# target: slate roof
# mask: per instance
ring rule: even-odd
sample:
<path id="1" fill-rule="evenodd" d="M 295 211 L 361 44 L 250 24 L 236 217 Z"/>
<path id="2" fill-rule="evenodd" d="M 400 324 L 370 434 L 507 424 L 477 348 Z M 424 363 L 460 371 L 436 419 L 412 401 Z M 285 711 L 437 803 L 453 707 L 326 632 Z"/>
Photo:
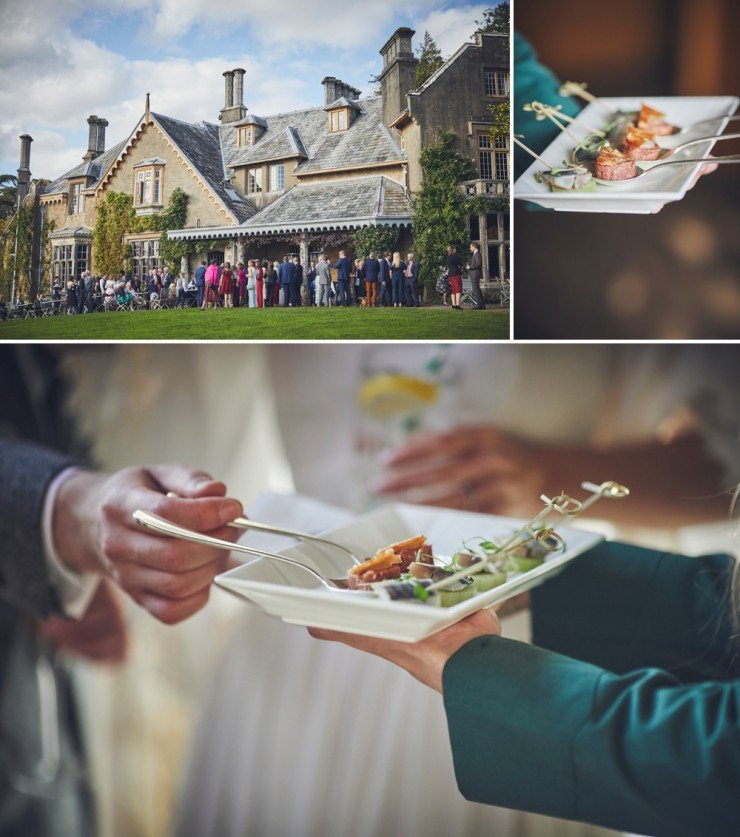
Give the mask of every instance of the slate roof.
<path id="1" fill-rule="evenodd" d="M 348 107 L 357 110 L 362 110 L 356 101 L 351 100 L 344 96 L 342 96 L 323 108 L 324 111 L 328 111 L 339 108 Z"/>
<path id="2" fill-rule="evenodd" d="M 49 239 L 74 238 L 87 238 L 92 237 L 93 232 L 90 228 L 83 226 L 78 226 L 74 227 L 67 227 L 57 230 L 52 231 L 49 235 Z"/>
<path id="3" fill-rule="evenodd" d="M 296 169 L 296 174 L 321 170 L 384 163 L 405 159 L 405 156 L 383 123 L 381 97 L 372 97 L 352 103 L 360 109 L 347 131 L 328 133 L 328 119 L 323 106 L 264 117 L 268 129 L 253 146 L 241 147 L 237 145 L 236 127 L 241 123 L 223 125 L 220 129 L 224 160 L 227 168 L 284 157 L 306 156 Z"/>
<path id="4" fill-rule="evenodd" d="M 316 228 L 352 226 L 359 222 L 368 223 L 409 223 L 411 218 L 411 203 L 403 187 L 387 177 L 378 175 L 337 181 L 323 181 L 299 184 L 263 209 L 239 228 L 245 232 L 274 232 Z"/>
<path id="5" fill-rule="evenodd" d="M 112 163 L 118 157 L 125 144 L 125 140 L 109 149 L 91 161 L 81 163 L 60 177 L 45 186 L 39 194 L 47 195 L 61 193 L 67 193 L 69 188 L 69 180 L 85 176 L 92 178 L 89 182 L 89 186 L 95 186 Z"/>

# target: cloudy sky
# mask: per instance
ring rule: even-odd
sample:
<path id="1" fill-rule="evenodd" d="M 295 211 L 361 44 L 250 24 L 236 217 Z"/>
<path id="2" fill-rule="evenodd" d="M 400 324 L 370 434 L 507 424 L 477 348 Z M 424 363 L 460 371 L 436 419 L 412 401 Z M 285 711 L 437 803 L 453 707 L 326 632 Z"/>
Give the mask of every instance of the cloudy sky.
<path id="1" fill-rule="evenodd" d="M 322 103 L 321 78 L 332 74 L 368 93 L 370 77 L 381 69 L 378 49 L 399 25 L 416 29 L 415 47 L 429 29 L 446 57 L 470 37 L 485 8 L 498 3 L 455 0 L 337 0 L 0 0 L 0 173 L 14 173 L 18 166 L 19 134 L 28 132 L 32 137 L 31 176 L 54 178 L 79 162 L 87 146 L 87 116 L 93 113 L 108 118 L 107 148 L 129 135 L 143 111 L 146 91 L 151 93 L 152 110 L 186 120 L 216 122 L 223 103 L 223 71 L 238 66 L 245 67 L 245 104 L 252 114 L 269 114 Z"/>

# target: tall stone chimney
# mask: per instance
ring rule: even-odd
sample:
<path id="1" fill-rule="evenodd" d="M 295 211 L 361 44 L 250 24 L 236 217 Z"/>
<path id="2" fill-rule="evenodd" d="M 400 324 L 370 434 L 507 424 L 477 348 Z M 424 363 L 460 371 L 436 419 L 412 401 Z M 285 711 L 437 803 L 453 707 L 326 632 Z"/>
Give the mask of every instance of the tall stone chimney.
<path id="1" fill-rule="evenodd" d="M 29 134 L 20 135 L 20 164 L 17 173 L 17 196 L 18 206 L 25 199 L 29 192 L 30 180 L 30 147 L 33 140 Z"/>
<path id="2" fill-rule="evenodd" d="M 103 154 L 105 151 L 105 144 L 106 128 L 109 124 L 108 121 L 102 118 L 98 118 L 97 126 L 96 145 L 96 151 L 97 155 Z"/>
<path id="3" fill-rule="evenodd" d="M 403 27 L 396 30 L 380 51 L 384 64 L 383 69 L 378 78 L 380 82 L 383 108 L 383 120 L 386 125 L 390 125 L 406 108 L 407 102 L 406 98 L 408 93 L 415 88 L 415 72 L 418 60 L 413 53 L 411 40 L 415 32 L 411 28 Z"/>
<path id="4" fill-rule="evenodd" d="M 219 117 L 223 124 L 239 121 L 246 116 L 246 109 L 243 103 L 243 78 L 246 71 L 240 68 L 223 72 L 225 83 L 225 99 L 224 106 L 220 112 Z"/>
<path id="5" fill-rule="evenodd" d="M 87 120 L 89 130 L 88 137 L 88 147 L 86 152 L 83 156 L 83 161 L 88 162 L 94 158 L 96 152 L 97 142 L 97 121 L 98 117 L 95 115 L 90 115 Z"/>
<path id="6" fill-rule="evenodd" d="M 338 90 L 341 83 L 337 78 L 327 76 L 322 81 L 322 85 L 324 88 L 324 106 L 328 105 L 335 101 L 339 96 Z"/>

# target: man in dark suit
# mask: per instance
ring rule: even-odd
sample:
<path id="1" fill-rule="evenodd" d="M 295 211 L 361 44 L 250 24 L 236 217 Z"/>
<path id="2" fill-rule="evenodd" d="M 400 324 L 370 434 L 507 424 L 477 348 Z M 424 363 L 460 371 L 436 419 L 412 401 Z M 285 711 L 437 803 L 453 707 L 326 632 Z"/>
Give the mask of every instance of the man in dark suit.
<path id="1" fill-rule="evenodd" d="M 330 267 L 336 269 L 338 273 L 338 305 L 346 307 L 350 306 L 350 299 L 349 295 L 350 287 L 350 274 L 352 269 L 352 265 L 344 250 L 339 250 L 339 258 L 336 264 L 331 264 Z"/>
<path id="2" fill-rule="evenodd" d="M 419 293 L 418 290 L 419 266 L 414 257 L 414 253 L 408 253 L 405 273 L 405 301 L 407 306 L 412 307 L 420 307 Z"/>
<path id="3" fill-rule="evenodd" d="M 291 303 L 293 307 L 301 307 L 301 289 L 303 282 L 303 268 L 297 256 L 293 258 L 293 275 L 291 281 Z"/>
<path id="4" fill-rule="evenodd" d="M 392 257 L 392 253 L 386 251 L 380 261 L 380 304 L 386 307 L 390 304 L 392 298 L 390 266 Z"/>
<path id="5" fill-rule="evenodd" d="M 294 272 L 294 266 L 287 255 L 283 257 L 283 261 L 279 269 L 278 274 L 279 282 L 283 292 L 283 307 L 287 307 L 291 306 L 291 288 Z"/>
<path id="6" fill-rule="evenodd" d="M 195 282 L 197 290 L 197 307 L 201 308 L 203 304 L 204 291 L 205 287 L 206 263 L 201 261 L 201 265 L 195 270 Z"/>
<path id="7" fill-rule="evenodd" d="M 225 487 L 204 474 L 175 465 L 128 469 L 109 475 L 90 469 L 86 453 L 66 415 L 57 353 L 41 346 L 0 346 L 0 373 L 5 389 L 0 408 L 0 834 L 93 835 L 95 831 L 92 800 L 84 767 L 84 755 L 67 665 L 55 648 L 98 660 L 120 660 L 125 652 L 125 626 L 111 579 L 159 620 L 173 625 L 200 609 L 207 601 L 211 580 L 226 564 L 227 552 L 215 561 L 211 550 L 151 534 L 132 521 L 136 507 L 151 510 L 170 520 L 228 537 L 227 521 L 240 513 L 240 503 L 224 498 Z"/>
<path id="8" fill-rule="evenodd" d="M 476 242 L 471 242 L 470 246 L 471 256 L 468 267 L 468 275 L 471 282 L 473 296 L 475 300 L 477 309 L 481 310 L 485 309 L 485 306 L 480 286 L 482 275 L 482 258 L 480 250 L 480 245 Z"/>

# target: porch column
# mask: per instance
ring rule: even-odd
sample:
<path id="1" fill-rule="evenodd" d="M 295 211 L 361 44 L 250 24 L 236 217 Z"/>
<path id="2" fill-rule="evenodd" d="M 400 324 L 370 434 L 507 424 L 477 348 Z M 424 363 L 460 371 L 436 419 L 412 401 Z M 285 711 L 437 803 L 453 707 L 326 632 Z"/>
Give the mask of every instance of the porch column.
<path id="1" fill-rule="evenodd" d="M 301 264 L 303 267 L 303 285 L 305 289 L 306 297 L 308 296 L 308 281 L 307 274 L 309 267 L 309 238 L 307 232 L 302 232 L 299 245 L 299 256 Z"/>
<path id="2" fill-rule="evenodd" d="M 180 268 L 181 272 L 185 274 L 185 278 L 189 281 L 190 277 L 189 260 L 188 256 L 182 256 L 180 260 Z"/>
<path id="3" fill-rule="evenodd" d="M 482 259 L 482 280 L 483 278 L 482 291 L 485 287 L 489 276 L 488 239 L 487 214 L 480 214 L 478 218 L 480 235 L 480 251 Z"/>
<path id="4" fill-rule="evenodd" d="M 247 260 L 246 256 L 247 248 L 247 238 L 241 237 L 237 239 L 236 251 L 237 253 L 237 259 L 236 257 L 237 264 L 240 262 L 246 265 Z"/>

